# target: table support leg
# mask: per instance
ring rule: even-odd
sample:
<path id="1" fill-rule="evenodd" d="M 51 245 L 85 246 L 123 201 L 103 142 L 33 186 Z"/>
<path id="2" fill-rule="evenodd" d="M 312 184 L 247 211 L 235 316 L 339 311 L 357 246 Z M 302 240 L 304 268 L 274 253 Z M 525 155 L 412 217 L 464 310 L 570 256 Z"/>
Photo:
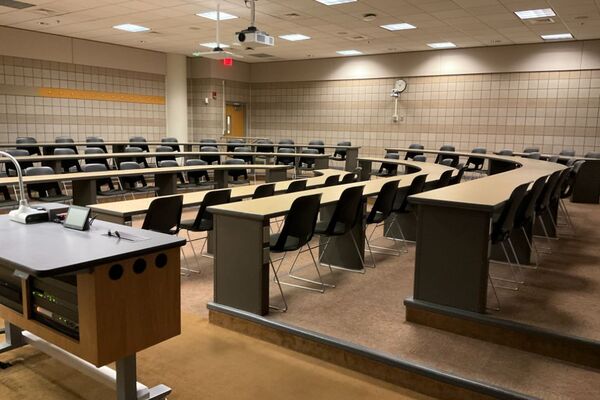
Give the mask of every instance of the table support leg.
<path id="1" fill-rule="evenodd" d="M 370 175 L 372 168 L 372 162 L 368 160 L 359 160 L 358 162 L 361 169 L 360 174 L 360 178 L 359 176 L 360 181 L 367 181 L 370 179 Z M 349 171 L 353 171 L 353 168 L 352 170 Z M 345 170 L 348 171 L 348 169 Z"/>
<path id="2" fill-rule="evenodd" d="M 327 157 L 323 157 L 319 158 L 316 158 L 315 161 L 315 169 L 317 170 L 321 169 L 325 169 L 329 168 L 329 158 Z"/>
<path id="3" fill-rule="evenodd" d="M 177 173 L 171 174 L 155 174 L 155 183 L 160 189 L 157 194 L 161 196 L 176 194 L 177 192 Z"/>
<path id="4" fill-rule="evenodd" d="M 137 394 L 136 385 L 137 381 L 136 372 L 136 358 L 135 354 L 123 358 L 116 361 L 116 382 L 117 400 L 132 400 L 137 399 Z"/>
<path id="5" fill-rule="evenodd" d="M 227 188 L 228 186 L 227 179 L 228 181 L 228 171 L 224 170 L 215 170 L 214 173 L 215 188 L 218 189 L 223 188 Z"/>
<path id="6" fill-rule="evenodd" d="M 266 182 L 270 183 L 271 182 L 275 182 L 287 180 L 287 170 L 283 169 L 279 169 L 275 170 L 267 170 L 266 173 Z"/>
<path id="7" fill-rule="evenodd" d="M 352 149 L 347 149 L 346 154 L 345 170 L 351 172 L 357 167 L 358 157 L 358 151 L 357 147 Z"/>
<path id="8" fill-rule="evenodd" d="M 73 202 L 74 205 L 85 206 L 97 203 L 96 180 L 72 180 Z"/>

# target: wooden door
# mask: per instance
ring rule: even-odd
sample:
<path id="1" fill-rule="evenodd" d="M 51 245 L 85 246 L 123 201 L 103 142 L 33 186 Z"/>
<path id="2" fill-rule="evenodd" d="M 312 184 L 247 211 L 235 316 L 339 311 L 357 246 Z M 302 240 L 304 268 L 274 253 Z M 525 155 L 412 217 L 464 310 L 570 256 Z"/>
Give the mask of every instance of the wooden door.
<path id="1" fill-rule="evenodd" d="M 245 137 L 246 133 L 246 108 L 245 104 L 237 103 L 226 104 L 226 115 L 225 134 L 226 136 L 241 137 Z"/>

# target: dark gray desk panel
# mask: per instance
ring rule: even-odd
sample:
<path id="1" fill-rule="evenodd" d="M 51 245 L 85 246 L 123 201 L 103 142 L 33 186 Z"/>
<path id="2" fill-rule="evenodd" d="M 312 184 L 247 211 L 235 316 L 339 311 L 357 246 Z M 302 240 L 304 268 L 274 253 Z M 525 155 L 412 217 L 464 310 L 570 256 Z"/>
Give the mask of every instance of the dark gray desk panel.
<path id="1" fill-rule="evenodd" d="M 0 221 L 0 235 L 1 239 L 0 258 L 0 264 L 12 268 L 22 271 L 34 276 L 45 277 L 74 272 L 109 262 L 165 249 L 181 246 L 185 245 L 185 240 L 177 237 L 96 220 L 89 231 L 79 231 L 65 228 L 59 224 L 52 222 L 26 225 L 11 221 L 7 216 L 1 216 Z M 142 236 L 149 239 L 140 241 L 132 241 L 104 236 L 109 229 L 137 236 Z"/>

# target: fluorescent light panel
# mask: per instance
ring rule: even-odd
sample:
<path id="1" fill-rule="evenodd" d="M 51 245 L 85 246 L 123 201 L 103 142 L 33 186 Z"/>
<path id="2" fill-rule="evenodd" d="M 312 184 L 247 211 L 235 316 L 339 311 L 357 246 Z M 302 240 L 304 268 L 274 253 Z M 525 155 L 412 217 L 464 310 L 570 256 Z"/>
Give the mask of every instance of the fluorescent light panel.
<path id="1" fill-rule="evenodd" d="M 354 50 L 347 50 L 337 51 L 336 53 L 341 55 L 350 56 L 355 55 L 359 55 L 364 54 L 360 51 L 356 50 L 352 49 Z"/>
<path id="2" fill-rule="evenodd" d="M 206 18 L 213 20 L 217 20 L 217 11 L 210 11 L 208 12 L 198 13 L 195 15 Z M 219 20 L 224 21 L 222 20 L 227 20 L 239 18 L 237 16 L 221 11 L 219 16 Z"/>
<path id="3" fill-rule="evenodd" d="M 358 0 L 315 0 L 318 2 L 329 6 L 334 5 L 342 4 L 346 3 L 355 2 Z"/>
<path id="4" fill-rule="evenodd" d="M 529 10 L 515 11 L 515 13 L 520 19 L 524 20 L 531 19 L 548 17 L 552 17 L 556 15 L 552 8 L 546 8 L 544 9 L 535 9 Z"/>
<path id="5" fill-rule="evenodd" d="M 456 46 L 454 43 L 450 42 L 439 42 L 437 43 L 428 43 L 427 45 L 432 48 L 437 49 L 455 48 Z"/>
<path id="6" fill-rule="evenodd" d="M 573 37 L 571 33 L 561 33 L 559 34 L 553 34 L 541 35 L 542 39 L 547 40 L 556 40 L 573 39 Z"/>
<path id="7" fill-rule="evenodd" d="M 114 27 L 112 28 L 117 29 L 129 32 L 141 32 L 150 31 L 150 28 L 145 27 L 143 26 L 132 24 L 123 24 L 119 25 L 112 26 Z"/>
<path id="8" fill-rule="evenodd" d="M 208 43 L 204 43 L 200 44 L 201 46 L 213 49 L 219 47 L 223 49 L 231 47 L 229 45 L 223 44 L 222 43 L 218 46 L 216 42 L 210 42 Z"/>
<path id="9" fill-rule="evenodd" d="M 395 24 L 389 24 L 380 26 L 380 27 L 390 31 L 407 30 L 411 29 L 415 29 L 416 27 L 410 24 L 406 23 L 397 23 Z"/>
<path id="10" fill-rule="evenodd" d="M 311 37 L 301 34 L 286 34 L 288 35 L 283 35 L 279 36 L 279 38 L 290 41 L 299 41 L 311 39 Z"/>

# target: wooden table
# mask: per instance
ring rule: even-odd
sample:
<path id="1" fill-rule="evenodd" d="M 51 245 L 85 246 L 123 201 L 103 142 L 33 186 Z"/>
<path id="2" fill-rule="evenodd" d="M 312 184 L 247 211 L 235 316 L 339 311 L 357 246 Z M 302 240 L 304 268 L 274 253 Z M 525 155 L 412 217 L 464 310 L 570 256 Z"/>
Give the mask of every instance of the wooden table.
<path id="1" fill-rule="evenodd" d="M 147 174 L 153 174 L 155 183 L 160 189 L 158 195 L 167 195 L 177 193 L 177 175 L 184 172 L 203 171 L 213 171 L 215 180 L 215 186 L 219 188 L 228 187 L 228 171 L 249 169 L 254 170 L 266 170 L 266 182 L 275 182 L 287 179 L 287 171 L 292 166 L 282 165 L 257 165 L 246 164 L 242 165 L 220 165 L 150 168 L 131 170 L 114 170 L 98 172 L 83 172 L 33 176 L 24 176 L 24 183 L 43 183 L 59 181 L 66 181 L 71 182 L 73 191 L 73 203 L 79 205 L 87 205 L 97 203 L 96 179 L 104 178 L 132 176 Z M 0 181 L 0 186 L 19 184 L 17 177 L 2 177 Z"/>
<path id="2" fill-rule="evenodd" d="M 96 221 L 89 231 L 75 231 L 51 222 L 28 225 L 16 223 L 3 216 L 0 220 L 3 244 L 0 250 L 0 280 L 4 289 L 0 294 L 0 317 L 5 320 L 6 332 L 4 345 L 0 346 L 0 353 L 29 344 L 56 357 L 82 371 L 94 374 L 99 380 L 116 386 L 118 400 L 164 399 L 172 390 L 162 384 L 150 389 L 136 382 L 136 353 L 180 334 L 180 248 L 186 241 L 173 236 Z M 106 231 L 118 229 L 122 234 L 141 239 L 133 241 L 108 237 Z M 112 370 L 104 366 L 116 361 L 116 382 Z"/>
<path id="3" fill-rule="evenodd" d="M 355 186 L 364 186 L 364 197 L 377 195 L 386 182 L 398 180 L 400 188 L 407 188 L 416 175 L 427 174 L 427 181 L 439 180 L 440 175 L 451 168 L 439 165 L 405 161 L 401 164 L 410 166 L 419 172 L 405 175 L 308 190 L 296 193 L 211 207 L 207 209 L 214 214 L 215 256 L 215 302 L 220 304 L 262 315 L 268 314 L 269 290 L 269 222 L 271 218 L 287 214 L 294 200 L 299 197 L 314 194 L 321 194 L 322 209 L 334 205 L 339 199 L 344 189 Z M 336 238 L 334 244 L 329 245 L 325 262 L 355 270 L 362 269 L 362 263 L 352 243 L 350 234 Z M 364 255 L 364 229 L 360 223 L 353 233 L 358 242 L 360 251 Z"/>

